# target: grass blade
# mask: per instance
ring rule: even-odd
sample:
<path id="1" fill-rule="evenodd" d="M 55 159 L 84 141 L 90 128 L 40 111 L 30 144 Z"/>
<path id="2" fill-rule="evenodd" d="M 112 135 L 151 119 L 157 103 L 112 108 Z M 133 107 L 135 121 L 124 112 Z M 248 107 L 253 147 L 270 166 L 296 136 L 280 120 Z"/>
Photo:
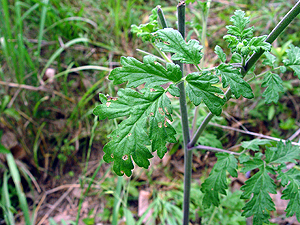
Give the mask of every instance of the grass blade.
<path id="1" fill-rule="evenodd" d="M 10 225 L 14 225 L 15 223 L 14 217 L 12 212 L 11 209 L 11 204 L 9 196 L 10 196 L 8 188 L 8 178 L 7 171 L 5 171 L 3 177 L 2 195 L 1 201 L 4 215 L 4 217 L 6 224 Z"/>
<path id="2" fill-rule="evenodd" d="M 67 17 L 69 18 L 62 19 L 48 27 L 44 30 L 44 34 L 55 27 L 56 26 L 62 23 L 69 21 L 80 21 L 85 22 L 91 25 L 96 29 L 98 28 L 97 23 L 89 19 L 81 17 Z"/>
<path id="3" fill-rule="evenodd" d="M 49 0 L 43 0 L 41 4 L 43 4 L 41 16 L 39 28 L 38 41 L 37 54 L 37 58 L 39 58 L 40 57 L 41 45 L 44 32 L 45 21 L 46 17 L 48 4 Z"/>
<path id="4" fill-rule="evenodd" d="M 15 75 L 18 82 L 20 84 L 24 82 L 25 71 L 25 67 L 24 62 L 25 64 L 25 59 L 24 54 L 25 56 L 24 49 L 23 30 L 23 25 L 21 15 L 21 6 L 19 1 L 18 0 L 15 4 L 16 21 L 15 19 L 15 21 L 17 29 L 17 41 L 18 45 L 17 50 L 16 58 L 18 58 L 18 71 Z"/>
<path id="5" fill-rule="evenodd" d="M 10 170 L 11 175 L 15 185 L 19 201 L 20 207 L 22 209 L 26 225 L 30 225 L 33 224 L 30 218 L 29 209 L 25 195 L 23 191 L 22 190 L 20 174 L 17 167 L 16 163 L 15 163 L 13 155 L 10 153 L 6 155 L 7 162 Z"/>
<path id="6" fill-rule="evenodd" d="M 37 132 L 36 135 L 33 147 L 34 159 L 34 161 L 37 167 L 39 168 L 38 159 L 38 151 L 39 143 L 38 141 L 40 140 L 40 136 L 43 128 L 46 124 L 46 122 L 43 122 L 41 126 L 39 127 Z M 46 96 L 43 98 L 47 97 L 49 96 Z"/>
<path id="7" fill-rule="evenodd" d="M 118 223 L 118 216 L 120 205 L 122 200 L 121 199 L 121 193 L 123 181 L 123 177 L 118 176 L 118 179 L 116 189 L 114 195 L 114 203 L 113 210 L 112 221 L 112 225 L 117 225 Z"/>
<path id="8" fill-rule="evenodd" d="M 14 42 L 8 41 L 13 39 L 10 22 L 10 14 L 8 6 L 8 1 L 6 0 L 1 0 L 0 4 L 1 2 L 0 8 L 2 8 L 1 12 L 4 13 L 1 15 L 1 19 L 4 25 L 4 29 L 0 29 L 1 33 L 0 32 L 1 37 L 3 34 L 3 37 L 1 38 L 2 46 L 2 48 L 5 43 L 5 47 L 4 50 L 6 58 L 6 62 L 8 63 L 10 69 L 13 70 L 15 69 L 15 74 L 19 73 L 18 72 L 17 69 L 18 69 L 16 56 L 14 53 Z M 3 19 L 2 17 L 3 15 Z"/>

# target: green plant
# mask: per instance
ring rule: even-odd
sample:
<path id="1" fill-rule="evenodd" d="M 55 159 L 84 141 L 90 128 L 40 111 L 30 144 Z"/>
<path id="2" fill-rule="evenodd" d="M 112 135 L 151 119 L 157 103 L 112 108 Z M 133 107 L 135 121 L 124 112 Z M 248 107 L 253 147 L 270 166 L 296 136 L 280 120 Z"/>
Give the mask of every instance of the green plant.
<path id="1" fill-rule="evenodd" d="M 167 27 L 164 17 L 160 8 L 154 11 L 150 23 L 134 28 L 141 37 L 153 43 L 162 58 L 148 54 L 144 57 L 143 62 L 131 57 L 121 57 L 121 67 L 117 68 L 112 71 L 109 77 L 116 85 L 127 82 L 126 88 L 118 90 L 118 97 L 108 97 L 103 94 L 98 95 L 102 104 L 94 108 L 94 113 L 101 119 L 111 119 L 127 117 L 110 136 L 111 140 L 104 147 L 104 161 L 113 163 L 113 170 L 120 176 L 124 175 L 131 176 L 134 166 L 132 160 L 140 167 L 149 168 L 149 159 L 153 157 L 152 152 L 156 151 L 161 159 L 167 151 L 166 142 L 176 142 L 176 132 L 172 125 L 172 105 L 167 93 L 179 98 L 185 162 L 183 212 L 183 225 L 189 224 L 192 157 L 194 149 L 219 152 L 216 155 L 218 159 L 209 176 L 200 187 L 203 194 L 202 205 L 206 208 L 220 206 L 220 195 L 226 195 L 227 184 L 226 180 L 227 174 L 237 177 L 238 163 L 242 166 L 241 173 L 259 169 L 241 188 L 243 192 L 241 198 L 249 200 L 243 208 L 243 215 L 247 217 L 253 216 L 253 224 L 269 223 L 270 212 L 275 210 L 274 204 L 269 193 L 276 193 L 276 184 L 269 174 L 276 175 L 281 186 L 285 187 L 282 198 L 290 201 L 286 210 L 288 216 L 296 215 L 300 221 L 299 207 L 300 185 L 299 178 L 300 174 L 297 167 L 286 171 L 286 164 L 300 158 L 299 153 L 299 144 L 288 141 L 279 141 L 271 146 L 266 146 L 270 142 L 257 143 L 256 139 L 246 145 L 245 149 L 239 153 L 212 147 L 205 146 L 198 143 L 199 138 L 214 115 L 221 115 L 224 104 L 231 98 L 238 98 L 242 96 L 251 100 L 254 96 L 249 82 L 264 77 L 262 85 L 265 89 L 263 95 L 266 104 L 278 102 L 279 92 L 283 92 L 282 80 L 274 71 L 290 68 L 300 77 L 300 48 L 290 45 L 284 65 L 279 68 L 274 68 L 274 56 L 268 53 L 271 49 L 271 44 L 300 12 L 300 3 L 299 1 L 268 36 L 253 37 L 253 27 L 246 27 L 250 21 L 243 11 L 237 9 L 230 20 L 233 24 L 226 27 L 228 31 L 224 38 L 232 54 L 228 57 L 219 46 L 215 46 L 215 51 L 221 63 L 213 68 L 200 68 L 199 64 L 203 56 L 201 52 L 202 47 L 197 40 L 185 41 L 185 2 L 180 2 L 178 6 L 178 31 Z M 187 114 L 186 93 L 192 103 L 197 106 L 203 102 L 210 111 L 198 129 L 191 134 Z M 266 64 L 272 69 L 256 76 L 252 67 L 265 52 Z M 183 63 L 195 65 L 195 72 L 185 75 L 183 69 Z M 160 29 L 157 21 L 159 16 L 164 29 Z M 167 57 L 166 53 L 172 53 L 171 59 Z M 264 146 L 265 152 L 257 146 Z M 246 76 L 250 70 L 252 77 Z M 255 155 L 249 154 L 250 150 L 254 151 Z"/>
<path id="2" fill-rule="evenodd" d="M 8 169 L 4 171 L 2 188 L 1 191 L 1 198 L 0 207 L 2 208 L 6 224 L 12 225 L 15 224 L 15 219 L 13 215 L 16 211 L 13 207 L 11 202 L 9 189 L 8 186 L 8 181 L 10 177 L 11 177 L 15 186 L 16 195 L 17 195 L 20 207 L 24 215 L 24 218 L 26 225 L 34 224 L 35 217 L 34 213 L 30 214 L 29 206 L 21 183 L 21 178 L 20 173 L 14 158 L 11 152 L 5 148 L 1 143 L 0 146 L 0 154 L 5 154 L 8 166 Z M 1 132 L 0 137 L 3 136 Z"/>

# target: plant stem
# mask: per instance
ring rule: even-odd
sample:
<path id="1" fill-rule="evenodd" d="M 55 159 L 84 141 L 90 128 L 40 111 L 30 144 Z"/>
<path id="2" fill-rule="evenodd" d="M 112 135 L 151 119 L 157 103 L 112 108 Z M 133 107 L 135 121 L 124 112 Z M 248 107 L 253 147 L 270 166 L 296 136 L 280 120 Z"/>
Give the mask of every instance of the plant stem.
<path id="1" fill-rule="evenodd" d="M 271 44 L 293 20 L 300 12 L 300 1 L 298 1 L 294 6 L 284 17 L 277 25 L 268 36 L 265 41 Z M 245 75 L 253 66 L 256 62 L 261 56 L 264 52 L 261 48 L 260 51 L 257 52 L 252 55 L 246 63 L 245 67 L 244 68 L 244 73 L 242 70 L 242 74 Z"/>
<path id="2" fill-rule="evenodd" d="M 191 141 L 188 145 L 189 148 L 195 147 L 194 146 L 201 135 L 211 119 L 212 119 L 214 115 L 210 112 L 208 114 L 203 121 L 196 132 Z"/>
<path id="3" fill-rule="evenodd" d="M 286 15 L 277 25 L 268 36 L 266 40 L 265 41 L 271 44 L 281 33 L 292 21 L 300 12 L 300 1 L 298 1 L 295 5 Z M 188 146 L 190 148 L 194 147 L 195 144 L 202 133 L 208 124 L 211 119 L 213 118 L 213 115 L 210 111 L 209 113 L 204 120 L 196 132 Z M 262 49 L 261 50 L 253 54 L 246 63 L 244 67 L 241 70 L 242 75 L 245 76 L 247 73 L 254 65 L 264 52 Z M 232 89 L 228 88 L 225 94 L 227 101 L 230 99 L 231 94 L 231 90 Z"/>
<path id="4" fill-rule="evenodd" d="M 180 90 L 180 101 L 181 121 L 183 133 L 184 160 L 184 189 L 183 212 L 183 225 L 189 225 L 189 214 L 190 194 L 191 185 L 192 163 L 192 151 L 188 151 L 187 145 L 190 140 L 189 130 L 188 117 L 186 101 L 186 96 L 185 91 L 184 82 L 178 83 L 178 87 Z M 178 18 L 178 29 L 184 39 L 185 35 L 185 2 L 181 1 L 177 6 Z M 183 64 L 179 62 L 176 63 L 180 66 L 183 77 Z"/>
<path id="5" fill-rule="evenodd" d="M 162 8 L 161 10 L 160 6 L 157 6 L 157 11 L 162 27 L 163 28 L 167 28 L 167 25 L 166 20 L 163 13 Z"/>
<path id="6" fill-rule="evenodd" d="M 212 214 L 208 223 L 208 225 L 210 225 L 211 224 L 216 213 L 217 207 L 214 207 L 214 210 Z"/>

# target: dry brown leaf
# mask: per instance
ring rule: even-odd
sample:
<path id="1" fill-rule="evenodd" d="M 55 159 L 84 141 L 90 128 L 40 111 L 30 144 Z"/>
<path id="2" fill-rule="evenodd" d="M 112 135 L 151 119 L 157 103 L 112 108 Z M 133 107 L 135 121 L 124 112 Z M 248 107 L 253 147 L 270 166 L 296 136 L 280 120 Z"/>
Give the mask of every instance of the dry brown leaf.
<path id="1" fill-rule="evenodd" d="M 139 194 L 138 205 L 138 216 L 141 217 L 148 208 L 150 204 L 150 202 L 151 192 L 149 191 L 141 190 Z M 147 214 L 143 221 L 143 222 L 145 225 L 149 224 L 153 224 L 153 222 L 148 219 L 151 218 L 152 212 L 153 210 L 151 209 Z"/>
<path id="2" fill-rule="evenodd" d="M 19 144 L 18 143 L 16 136 L 15 135 L 15 134 L 9 131 L 6 131 L 2 136 L 1 140 L 1 144 L 6 148 L 9 149 Z"/>

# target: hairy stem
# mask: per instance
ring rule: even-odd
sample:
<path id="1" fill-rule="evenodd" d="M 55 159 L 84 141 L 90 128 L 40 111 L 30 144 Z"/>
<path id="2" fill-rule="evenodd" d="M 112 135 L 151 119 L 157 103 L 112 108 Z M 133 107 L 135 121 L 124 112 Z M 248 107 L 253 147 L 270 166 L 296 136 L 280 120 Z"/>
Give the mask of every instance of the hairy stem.
<path id="1" fill-rule="evenodd" d="M 271 44 L 282 32 L 292 21 L 300 12 L 300 1 L 298 1 L 295 5 L 286 15 L 277 25 L 268 36 L 266 40 L 265 41 Z M 202 133 L 208 124 L 211 119 L 213 118 L 213 114 L 210 112 L 199 127 L 188 146 L 190 148 L 194 147 L 195 144 Z M 262 49 L 261 50 L 253 54 L 246 63 L 244 67 L 241 70 L 242 75 L 245 76 L 247 73 L 254 65 L 264 52 Z M 225 94 L 227 101 L 229 100 L 231 96 L 231 92 L 230 88 L 228 88 Z"/>

